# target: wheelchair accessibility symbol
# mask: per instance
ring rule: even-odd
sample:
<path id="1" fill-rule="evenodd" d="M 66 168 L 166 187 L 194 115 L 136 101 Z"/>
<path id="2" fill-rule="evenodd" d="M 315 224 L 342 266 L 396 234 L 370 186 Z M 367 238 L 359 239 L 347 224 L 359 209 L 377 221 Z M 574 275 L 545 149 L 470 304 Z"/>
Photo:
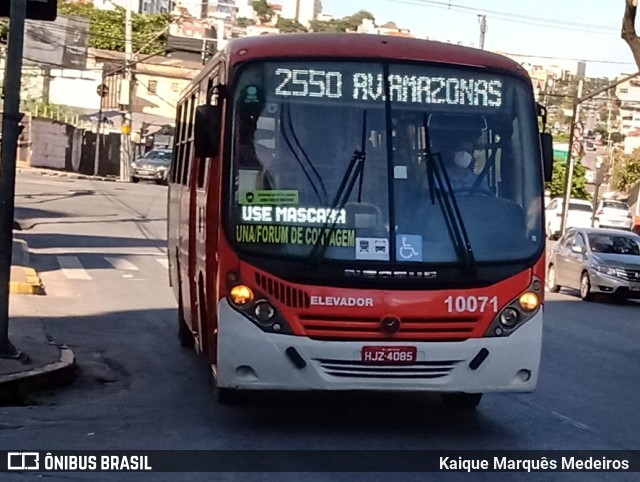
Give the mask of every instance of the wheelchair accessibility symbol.
<path id="1" fill-rule="evenodd" d="M 396 236 L 396 255 L 398 261 L 422 261 L 422 236 L 416 235 L 406 235 L 402 234 Z"/>

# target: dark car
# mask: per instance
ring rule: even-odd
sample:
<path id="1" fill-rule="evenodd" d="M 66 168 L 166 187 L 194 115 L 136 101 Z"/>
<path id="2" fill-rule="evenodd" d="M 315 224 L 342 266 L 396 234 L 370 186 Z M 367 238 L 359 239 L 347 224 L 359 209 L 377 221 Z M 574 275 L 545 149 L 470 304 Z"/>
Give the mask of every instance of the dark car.
<path id="1" fill-rule="evenodd" d="M 551 292 L 557 292 L 563 287 L 578 289 L 583 300 L 591 300 L 596 293 L 613 295 L 619 298 L 640 298 L 640 236 L 624 230 L 585 228 L 583 229 L 570 229 L 553 247 L 548 258 L 547 286 Z"/>
<path id="2" fill-rule="evenodd" d="M 140 158 L 131 164 L 131 179 L 135 184 L 141 180 L 147 180 L 154 181 L 159 184 L 165 184 L 167 181 L 169 168 L 171 163 L 172 153 L 171 149 L 155 149 L 150 151 Z"/>

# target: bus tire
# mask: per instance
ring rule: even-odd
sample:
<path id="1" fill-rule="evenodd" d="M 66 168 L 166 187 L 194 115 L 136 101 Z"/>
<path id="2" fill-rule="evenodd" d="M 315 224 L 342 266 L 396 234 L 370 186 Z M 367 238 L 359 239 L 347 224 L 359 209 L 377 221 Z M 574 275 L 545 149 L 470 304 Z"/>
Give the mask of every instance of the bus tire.
<path id="1" fill-rule="evenodd" d="M 556 283 L 556 271 L 554 265 L 550 264 L 548 268 L 547 279 L 547 286 L 550 292 L 555 293 L 559 293 L 561 286 Z"/>
<path id="2" fill-rule="evenodd" d="M 475 409 L 479 404 L 484 394 L 478 393 L 450 392 L 452 393 L 442 393 L 441 397 L 445 407 L 455 409 Z"/>
<path id="3" fill-rule="evenodd" d="M 241 393 L 239 390 L 227 388 L 221 388 L 216 386 L 215 391 L 215 396 L 218 403 L 224 405 L 234 405 L 238 403 L 241 399 Z"/>

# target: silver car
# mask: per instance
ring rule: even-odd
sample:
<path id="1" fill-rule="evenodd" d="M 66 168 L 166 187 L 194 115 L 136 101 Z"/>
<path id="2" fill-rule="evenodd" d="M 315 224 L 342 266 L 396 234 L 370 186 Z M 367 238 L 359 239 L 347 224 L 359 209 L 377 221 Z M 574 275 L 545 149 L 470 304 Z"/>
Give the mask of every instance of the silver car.
<path id="1" fill-rule="evenodd" d="M 590 300 L 598 293 L 608 294 L 621 298 L 640 298 L 640 236 L 623 230 L 585 228 L 583 229 L 570 229 L 552 248 L 548 257 L 547 286 L 551 292 L 557 292 L 563 287 L 578 289 L 583 300 Z"/>
<path id="2" fill-rule="evenodd" d="M 150 151 L 141 158 L 131 164 L 131 181 L 137 183 L 140 179 L 154 181 L 158 184 L 166 184 L 168 176 L 168 171 L 171 163 L 172 153 L 171 149 L 155 149 Z"/>

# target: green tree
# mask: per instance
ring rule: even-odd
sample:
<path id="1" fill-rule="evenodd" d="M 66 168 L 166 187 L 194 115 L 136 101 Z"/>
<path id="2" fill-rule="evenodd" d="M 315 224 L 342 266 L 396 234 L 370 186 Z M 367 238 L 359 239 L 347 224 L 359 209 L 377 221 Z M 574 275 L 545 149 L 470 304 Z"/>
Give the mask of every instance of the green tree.
<path id="1" fill-rule="evenodd" d="M 314 20 L 310 22 L 310 27 L 313 32 L 338 32 L 355 31 L 361 24 L 363 19 L 368 19 L 375 20 L 373 14 L 365 10 L 361 10 L 351 15 L 338 19 L 333 19 L 325 21 Z"/>
<path id="2" fill-rule="evenodd" d="M 295 20 L 291 19 L 287 19 L 279 17 L 276 25 L 280 32 L 285 33 L 306 32 L 308 31 L 306 27 Z"/>
<path id="3" fill-rule="evenodd" d="M 236 26 L 240 28 L 247 28 L 247 27 L 255 24 L 255 20 L 243 17 L 238 17 L 236 20 Z"/>
<path id="4" fill-rule="evenodd" d="M 636 149 L 630 154 L 623 154 L 615 157 L 615 166 L 612 179 L 614 188 L 619 191 L 627 192 L 629 188 L 639 180 L 640 180 L 640 149 Z"/>
<path id="5" fill-rule="evenodd" d="M 550 191 L 551 197 L 560 197 L 564 196 L 566 176 L 566 159 L 560 159 L 556 158 L 553 167 L 553 174 L 551 182 L 546 183 L 545 189 Z M 571 193 L 571 197 L 581 199 L 590 199 L 591 197 L 586 188 L 587 184 L 586 175 L 586 168 L 582 165 L 580 161 L 576 161 L 574 167 L 574 172 Z"/>
<path id="6" fill-rule="evenodd" d="M 8 35 L 8 23 L 4 21 L 0 21 L 0 43 L 7 43 Z"/>
<path id="7" fill-rule="evenodd" d="M 346 25 L 339 20 L 332 19 L 327 21 L 312 20 L 310 23 L 310 29 L 314 32 L 327 32 L 331 33 L 344 32 L 346 31 Z"/>
<path id="8" fill-rule="evenodd" d="M 90 21 L 90 30 L 89 47 L 117 51 L 123 52 L 125 48 L 125 10 L 119 7 L 112 10 L 103 10 L 97 9 L 90 5 L 64 2 L 59 5 L 58 10 L 60 14 L 83 17 Z M 164 53 L 168 34 L 168 27 L 171 21 L 171 16 L 167 14 L 145 15 L 134 13 L 132 18 L 133 28 L 133 49 L 137 51 L 145 47 L 141 52 L 147 54 Z"/>
<path id="9" fill-rule="evenodd" d="M 258 18 L 262 24 L 270 22 L 273 17 L 274 13 L 273 9 L 269 5 L 266 0 L 254 0 L 252 3 L 253 10 L 255 11 Z"/>
<path id="10" fill-rule="evenodd" d="M 355 31 L 362 23 L 363 19 L 375 20 L 374 15 L 370 12 L 365 10 L 361 10 L 353 14 L 344 18 L 340 19 L 348 30 Z"/>
<path id="11" fill-rule="evenodd" d="M 623 135 L 619 132 L 612 132 L 611 135 L 611 139 L 613 143 L 619 143 L 624 141 L 625 136 Z"/>

